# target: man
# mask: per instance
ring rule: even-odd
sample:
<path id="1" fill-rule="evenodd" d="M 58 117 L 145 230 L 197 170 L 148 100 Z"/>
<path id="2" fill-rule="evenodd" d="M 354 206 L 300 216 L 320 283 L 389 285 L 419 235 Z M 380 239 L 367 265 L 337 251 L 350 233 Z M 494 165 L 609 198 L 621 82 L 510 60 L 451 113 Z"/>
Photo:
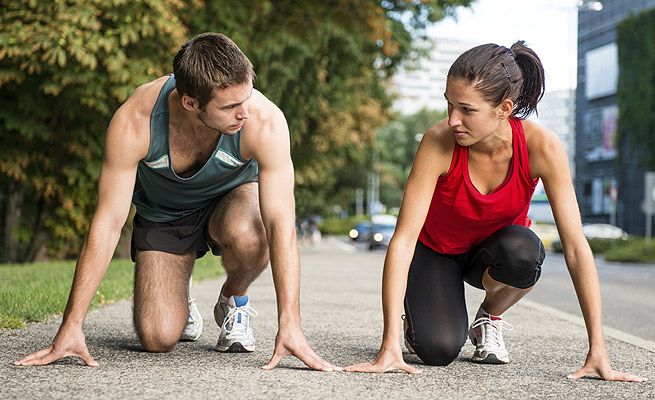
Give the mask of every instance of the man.
<path id="1" fill-rule="evenodd" d="M 135 262 L 134 323 L 140 342 L 148 352 L 167 352 L 181 339 L 196 340 L 201 330 L 201 321 L 193 300 L 189 300 L 189 283 L 195 259 L 210 249 L 216 254 L 220 252 L 227 277 L 214 310 L 215 318 L 221 329 L 216 350 L 231 352 L 254 351 L 255 342 L 249 320 L 256 315 L 245 292 L 270 261 L 276 290 L 279 326 L 274 353 L 265 369 L 273 369 L 285 355 L 294 355 L 311 368 L 326 371 L 339 369 L 315 354 L 301 331 L 299 305 L 299 261 L 295 233 L 293 175 L 288 128 L 283 113 L 261 93 L 253 89 L 254 72 L 250 61 L 230 39 L 221 34 L 207 33 L 198 36 L 183 45 L 174 60 L 174 75 L 162 77 L 140 87 L 116 112 L 107 131 L 105 154 L 100 175 L 98 203 L 85 244 L 80 255 L 63 321 L 51 346 L 17 361 L 17 365 L 44 365 L 68 355 L 80 357 L 88 366 L 98 365 L 87 349 L 82 327 L 88 308 L 112 257 L 132 201 L 137 209 L 132 240 L 132 257 Z"/>

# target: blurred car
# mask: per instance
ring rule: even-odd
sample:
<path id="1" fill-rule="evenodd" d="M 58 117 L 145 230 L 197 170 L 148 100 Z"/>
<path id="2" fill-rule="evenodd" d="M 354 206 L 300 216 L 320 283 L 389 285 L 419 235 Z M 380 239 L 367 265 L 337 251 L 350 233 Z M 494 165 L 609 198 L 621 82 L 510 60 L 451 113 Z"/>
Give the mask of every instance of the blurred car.
<path id="1" fill-rule="evenodd" d="M 385 223 L 381 224 L 374 224 L 372 230 L 369 241 L 369 250 L 375 249 L 379 247 L 388 247 L 390 240 L 394 233 L 396 225 L 394 224 Z"/>
<path id="2" fill-rule="evenodd" d="M 598 223 L 596 224 L 589 224 L 583 225 L 583 231 L 587 239 L 611 239 L 624 240 L 628 239 L 628 233 L 619 227 L 609 224 Z"/>
<path id="3" fill-rule="evenodd" d="M 610 224 L 600 223 L 583 224 L 583 232 L 587 240 L 597 240 L 599 239 L 604 241 L 623 240 L 628 240 L 629 234 L 619 227 Z M 562 252 L 563 250 L 560 238 L 557 236 L 552 242 L 551 248 L 556 252 Z"/>
<path id="4" fill-rule="evenodd" d="M 348 235 L 352 241 L 357 241 L 364 242 L 369 240 L 371 233 L 373 225 L 371 222 L 359 222 L 349 231 Z"/>

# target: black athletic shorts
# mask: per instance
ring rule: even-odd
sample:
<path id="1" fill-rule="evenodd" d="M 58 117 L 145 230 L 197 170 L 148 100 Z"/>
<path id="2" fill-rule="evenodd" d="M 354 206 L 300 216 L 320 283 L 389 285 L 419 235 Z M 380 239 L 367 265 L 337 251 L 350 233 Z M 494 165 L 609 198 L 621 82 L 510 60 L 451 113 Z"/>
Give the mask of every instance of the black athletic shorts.
<path id="1" fill-rule="evenodd" d="M 136 251 L 160 251 L 175 254 L 186 254 L 196 251 L 196 258 L 202 258 L 210 249 L 214 255 L 220 255 L 220 248 L 209 236 L 207 228 L 209 220 L 218 202 L 214 202 L 209 206 L 185 217 L 169 222 L 156 222 L 145 219 L 137 213 L 134 217 L 131 244 L 131 255 L 132 261 L 136 261 Z"/>

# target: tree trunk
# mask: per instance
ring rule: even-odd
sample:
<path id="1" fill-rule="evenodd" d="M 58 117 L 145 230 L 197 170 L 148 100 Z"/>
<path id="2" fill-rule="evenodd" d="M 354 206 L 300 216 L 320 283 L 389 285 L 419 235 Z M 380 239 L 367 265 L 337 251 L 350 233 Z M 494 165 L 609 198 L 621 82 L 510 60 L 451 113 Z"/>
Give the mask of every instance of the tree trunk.
<path id="1" fill-rule="evenodd" d="M 14 182 L 9 183 L 9 191 L 7 194 L 7 200 L 5 212 L 5 222 L 3 240 L 3 246 L 5 250 L 6 257 L 6 261 L 10 262 L 14 262 L 18 261 L 18 250 L 19 245 L 16 237 L 15 232 L 19 225 L 21 216 L 24 196 L 24 189 Z"/>
<path id="2" fill-rule="evenodd" d="M 46 219 L 49 215 L 48 211 L 48 207 L 46 207 L 46 201 L 42 198 L 40 198 L 37 207 L 37 214 L 35 220 L 33 231 L 33 236 L 31 244 L 24 259 L 27 262 L 32 262 L 36 261 L 36 258 L 46 244 L 48 238 L 48 234 L 44 229 Z"/>

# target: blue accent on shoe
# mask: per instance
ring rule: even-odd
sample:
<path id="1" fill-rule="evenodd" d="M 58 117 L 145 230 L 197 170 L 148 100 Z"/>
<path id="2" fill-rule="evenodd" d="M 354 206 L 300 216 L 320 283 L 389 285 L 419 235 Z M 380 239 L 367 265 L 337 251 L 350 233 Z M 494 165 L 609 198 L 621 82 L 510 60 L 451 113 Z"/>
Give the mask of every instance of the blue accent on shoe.
<path id="1" fill-rule="evenodd" d="M 248 295 L 243 295 L 245 296 L 234 296 L 235 305 L 238 307 L 240 307 L 244 306 L 248 303 L 249 299 Z"/>

